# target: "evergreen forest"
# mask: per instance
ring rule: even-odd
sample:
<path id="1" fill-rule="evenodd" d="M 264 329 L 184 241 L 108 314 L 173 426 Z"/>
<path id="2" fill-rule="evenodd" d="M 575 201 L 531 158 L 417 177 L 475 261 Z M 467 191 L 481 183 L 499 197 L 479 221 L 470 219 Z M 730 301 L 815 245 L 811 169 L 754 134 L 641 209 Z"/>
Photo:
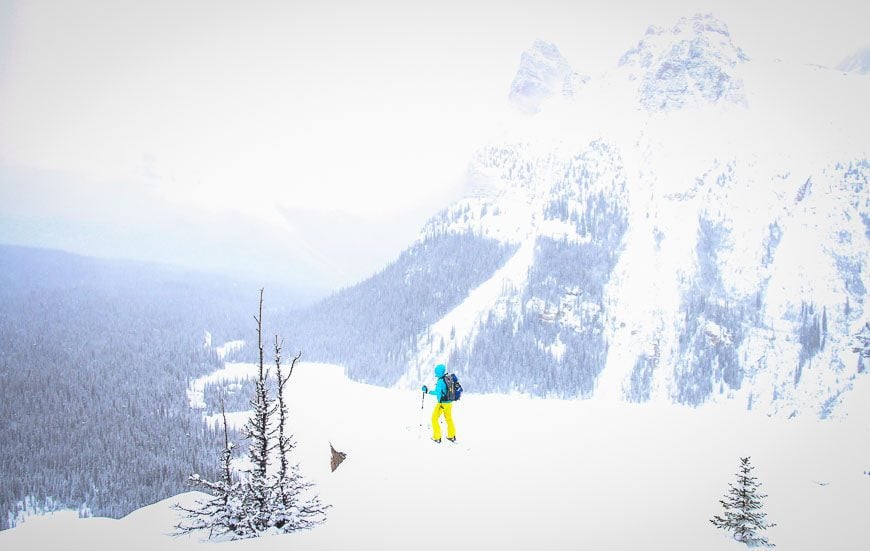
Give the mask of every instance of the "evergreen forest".
<path id="1" fill-rule="evenodd" d="M 190 380 L 219 369 L 223 363 L 213 347 L 230 340 L 252 338 L 258 288 L 219 278 L 150 264 L 92 259 L 55 251 L 0 246 L 0 432 L 4 436 L 0 452 L 0 529 L 8 529 L 25 507 L 32 511 L 72 508 L 87 514 L 117 518 L 143 506 L 190 489 L 187 479 L 191 472 L 216 477 L 223 431 L 210 429 L 202 422 L 202 411 L 190 409 L 186 392 Z M 290 304 L 289 294 L 272 293 L 275 304 Z"/>

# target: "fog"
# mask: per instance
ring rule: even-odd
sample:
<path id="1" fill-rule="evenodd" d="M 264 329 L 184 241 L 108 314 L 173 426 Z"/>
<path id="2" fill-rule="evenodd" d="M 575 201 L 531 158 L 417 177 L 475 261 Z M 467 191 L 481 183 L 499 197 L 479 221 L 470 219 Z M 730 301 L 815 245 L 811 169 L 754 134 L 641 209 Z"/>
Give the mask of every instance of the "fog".
<path id="1" fill-rule="evenodd" d="M 506 98 L 522 52 L 537 37 L 556 43 L 575 70 L 594 76 L 614 68 L 621 54 L 636 44 L 649 24 L 670 25 L 681 16 L 711 11 L 727 23 L 734 39 L 750 57 L 834 65 L 866 43 L 861 2 L 814 3 L 688 2 L 647 3 L 626 1 L 585 3 L 545 2 L 381 2 L 265 2 L 254 6 L 240 2 L 8 2 L 0 12 L 0 242 L 61 248 L 86 254 L 156 260 L 247 273 L 289 271 L 328 288 L 352 283 L 378 269 L 407 245 L 427 218 L 462 192 L 470 155 L 497 135 L 501 124 L 512 115 Z"/>

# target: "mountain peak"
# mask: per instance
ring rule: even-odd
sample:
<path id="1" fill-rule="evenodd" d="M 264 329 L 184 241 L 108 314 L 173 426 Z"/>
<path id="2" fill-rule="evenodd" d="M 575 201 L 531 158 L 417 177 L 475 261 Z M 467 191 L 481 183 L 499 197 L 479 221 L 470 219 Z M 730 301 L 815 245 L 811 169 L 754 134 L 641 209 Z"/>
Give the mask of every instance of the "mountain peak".
<path id="1" fill-rule="evenodd" d="M 692 17 L 681 18 L 672 29 L 650 26 L 636 47 L 626 52 L 619 61 L 619 66 L 628 68 L 631 80 L 640 80 L 640 101 L 647 110 L 674 110 L 705 103 L 723 102 L 745 104 L 742 80 L 734 76 L 733 68 L 749 59 L 738 46 L 733 44 L 726 24 L 709 14 L 698 14 Z"/>
<path id="2" fill-rule="evenodd" d="M 554 44 L 538 39 L 521 55 L 520 64 L 511 86 L 509 101 L 525 113 L 535 113 L 539 111 L 544 100 L 553 96 L 567 98 L 571 98 L 582 85 L 589 81 L 589 77 L 576 73 Z"/>

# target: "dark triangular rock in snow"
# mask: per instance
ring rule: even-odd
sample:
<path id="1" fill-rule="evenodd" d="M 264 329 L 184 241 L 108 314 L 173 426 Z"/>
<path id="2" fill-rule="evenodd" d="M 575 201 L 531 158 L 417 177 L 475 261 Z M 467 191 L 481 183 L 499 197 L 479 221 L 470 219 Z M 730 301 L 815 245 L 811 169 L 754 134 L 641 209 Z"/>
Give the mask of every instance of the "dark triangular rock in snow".
<path id="1" fill-rule="evenodd" d="M 333 473 L 338 467 L 346 458 L 346 453 L 335 450 L 330 442 L 331 456 L 331 469 Z"/>

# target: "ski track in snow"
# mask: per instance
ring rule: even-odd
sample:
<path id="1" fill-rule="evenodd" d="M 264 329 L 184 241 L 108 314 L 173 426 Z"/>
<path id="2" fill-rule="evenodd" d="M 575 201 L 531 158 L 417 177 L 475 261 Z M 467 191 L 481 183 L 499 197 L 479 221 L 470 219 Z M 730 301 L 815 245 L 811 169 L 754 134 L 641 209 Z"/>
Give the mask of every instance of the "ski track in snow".
<path id="1" fill-rule="evenodd" d="M 740 457 L 750 455 L 763 493 L 768 520 L 779 524 L 765 533 L 783 551 L 864 550 L 870 534 L 865 515 L 870 507 L 870 444 L 870 385 L 865 378 L 850 396 L 853 415 L 841 421 L 783 420 L 720 405 L 695 409 L 663 404 L 634 405 L 604 400 L 574 401 L 532 399 L 518 396 L 465 394 L 454 408 L 459 445 L 430 442 L 431 396 L 421 410 L 420 392 L 369 386 L 347 380 L 338 366 L 300 363 L 289 386 L 292 429 L 298 444 L 294 457 L 325 503 L 332 504 L 326 523 L 311 531 L 222 544 L 221 548 L 263 551 L 357 549 L 441 551 L 445 548 L 443 526 L 452 524 L 452 549 L 551 550 L 567 549 L 733 551 L 745 549 L 707 521 L 722 510 L 718 502 L 734 479 Z M 190 504 L 199 494 L 189 492 L 141 509 L 120 520 L 100 518 L 78 519 L 70 511 L 30 519 L 18 527 L 0 533 L 0 549 L 96 550 L 213 549 L 194 536 L 169 537 L 178 518 L 170 506 L 178 502 Z M 329 471 L 329 442 L 348 457 L 335 473 Z M 455 482 L 448 490 L 444 477 L 448 472 Z"/>

